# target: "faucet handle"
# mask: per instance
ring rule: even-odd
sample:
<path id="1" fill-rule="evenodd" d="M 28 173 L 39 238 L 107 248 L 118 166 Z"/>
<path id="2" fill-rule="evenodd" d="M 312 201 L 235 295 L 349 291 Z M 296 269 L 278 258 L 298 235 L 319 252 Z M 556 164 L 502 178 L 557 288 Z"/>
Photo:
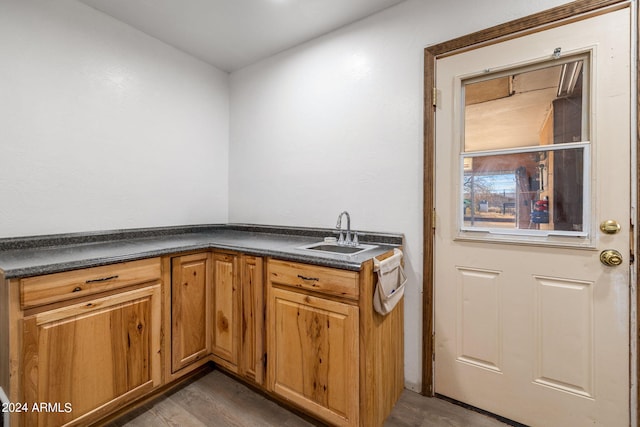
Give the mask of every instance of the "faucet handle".
<path id="1" fill-rule="evenodd" d="M 358 236 L 359 233 L 356 231 L 354 231 L 352 232 L 353 236 L 352 242 L 353 246 L 357 246 L 359 245 Z"/>
<path id="2" fill-rule="evenodd" d="M 341 245 L 345 243 L 344 235 L 342 231 L 340 229 L 339 236 L 337 243 L 339 245 Z"/>

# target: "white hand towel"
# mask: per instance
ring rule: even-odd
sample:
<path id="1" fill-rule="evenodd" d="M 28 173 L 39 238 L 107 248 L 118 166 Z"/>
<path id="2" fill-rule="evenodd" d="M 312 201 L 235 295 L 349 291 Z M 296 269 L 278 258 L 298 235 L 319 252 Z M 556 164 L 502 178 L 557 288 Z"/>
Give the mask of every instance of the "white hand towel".
<path id="1" fill-rule="evenodd" d="M 378 279 L 374 293 L 374 309 L 380 314 L 385 315 L 392 311 L 396 304 L 401 300 L 404 293 L 404 287 L 407 280 L 402 267 L 402 261 L 403 255 L 402 251 L 398 249 L 394 249 L 394 255 L 384 260 L 380 261 L 374 258 L 374 269 L 378 274 Z"/>

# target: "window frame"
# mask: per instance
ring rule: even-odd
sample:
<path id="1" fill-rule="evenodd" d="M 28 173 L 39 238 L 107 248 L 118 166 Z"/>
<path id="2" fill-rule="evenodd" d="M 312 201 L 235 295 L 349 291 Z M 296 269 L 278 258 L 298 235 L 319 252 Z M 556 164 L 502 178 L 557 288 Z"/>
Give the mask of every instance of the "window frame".
<path id="1" fill-rule="evenodd" d="M 557 60 L 548 58 L 525 64 L 514 64 L 492 70 L 483 70 L 471 75 L 459 76 L 454 81 L 458 104 L 455 108 L 459 116 L 454 122 L 458 127 L 459 160 L 457 166 L 456 190 L 458 194 L 454 199 L 457 215 L 455 240 L 521 244 L 526 245 L 583 248 L 594 249 L 595 245 L 594 215 L 592 202 L 594 185 L 592 180 L 595 163 L 592 153 L 593 117 L 593 101 L 591 97 L 594 81 L 593 56 L 595 52 L 593 48 L 588 50 L 573 53 Z M 568 150 L 583 148 L 583 190 L 582 231 L 553 230 L 513 229 L 471 226 L 464 226 L 464 159 L 498 155 Z M 573 62 L 583 60 L 582 71 L 583 75 L 582 94 L 582 141 L 554 144 L 470 151 L 465 151 L 465 84 L 473 83 Z"/>

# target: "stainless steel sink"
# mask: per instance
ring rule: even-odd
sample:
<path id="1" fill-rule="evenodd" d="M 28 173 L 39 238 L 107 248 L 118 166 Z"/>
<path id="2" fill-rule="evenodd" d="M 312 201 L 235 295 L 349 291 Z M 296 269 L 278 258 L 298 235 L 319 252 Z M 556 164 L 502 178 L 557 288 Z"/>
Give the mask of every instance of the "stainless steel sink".
<path id="1" fill-rule="evenodd" d="M 353 255 L 372 249 L 377 248 L 377 245 L 372 245 L 360 244 L 356 246 L 339 245 L 332 243 L 321 242 L 317 242 L 309 245 L 301 246 L 300 249 L 310 250 L 314 251 L 337 254 L 342 254 Z"/>

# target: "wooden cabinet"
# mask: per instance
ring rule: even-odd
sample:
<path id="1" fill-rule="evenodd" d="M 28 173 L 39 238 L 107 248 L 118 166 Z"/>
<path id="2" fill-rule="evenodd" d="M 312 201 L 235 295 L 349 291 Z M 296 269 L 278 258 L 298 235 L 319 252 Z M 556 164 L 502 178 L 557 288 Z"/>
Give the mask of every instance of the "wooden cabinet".
<path id="1" fill-rule="evenodd" d="M 209 252 L 181 256 L 172 258 L 171 264 L 171 364 L 173 373 L 209 356 L 211 352 L 212 296 L 212 258 Z"/>
<path id="2" fill-rule="evenodd" d="M 357 301 L 359 296 L 359 276 L 357 272 L 317 266 L 313 265 L 277 260 L 271 260 L 269 274 L 271 283 L 291 287 L 302 290 L 321 292 L 329 297 L 339 297 L 348 298 Z"/>
<path id="3" fill-rule="evenodd" d="M 371 261 L 366 261 L 358 272 L 257 257 L 230 251 L 215 250 L 180 254 L 34 277 L 0 280 L 5 285 L 0 291 L 0 366 L 0 382 L 10 401 L 49 405 L 45 411 L 9 414 L 12 427 L 89 425 L 128 407 L 211 361 L 228 371 L 331 425 L 381 426 L 403 389 L 402 302 L 389 316 L 381 317 L 372 310 L 374 279 Z"/>
<path id="4" fill-rule="evenodd" d="M 265 315 L 263 276 L 263 260 L 259 257 L 242 255 L 240 271 L 241 301 L 241 314 L 239 372 L 241 376 L 259 385 L 263 385 L 264 379 L 264 313 Z"/>
<path id="5" fill-rule="evenodd" d="M 263 383 L 264 373 L 264 310 L 262 258 L 244 255 L 233 252 L 212 251 L 180 256 L 171 258 L 171 317 L 172 333 L 171 338 L 172 370 L 169 374 L 173 379 L 211 359 L 220 366 L 259 385 Z"/>
<path id="6" fill-rule="evenodd" d="M 212 352 L 217 362 L 233 372 L 237 372 L 238 368 L 240 309 L 240 291 L 238 287 L 238 255 L 229 253 L 223 253 L 213 252 L 213 292 L 212 305 L 213 314 L 212 337 Z"/>
<path id="7" fill-rule="evenodd" d="M 386 316 L 381 316 L 374 311 L 372 305 L 375 282 L 372 261 L 365 262 L 359 272 L 348 271 L 270 259 L 267 266 L 268 288 L 268 344 L 268 389 L 272 392 L 331 425 L 346 426 L 381 426 L 403 390 L 403 302 Z"/>
<path id="8" fill-rule="evenodd" d="M 22 350 L 21 361 L 23 373 L 21 388 L 24 400 L 30 407 L 22 420 L 13 419 L 14 425 L 36 426 L 86 425 L 136 398 L 147 394 L 162 383 L 161 358 L 161 338 L 162 330 L 160 262 L 155 258 L 155 271 L 147 277 L 139 276 L 140 284 L 106 295 L 71 299 L 35 309 L 22 319 Z M 127 274 L 126 264 L 121 271 L 117 265 L 111 267 L 104 278 Z M 32 405 L 43 403 L 54 405 L 43 411 L 34 411 Z M 68 275 L 76 280 L 78 273 L 93 274 L 92 268 Z M 23 283 L 22 302 L 27 296 L 24 291 L 31 279 Z M 45 284 L 46 275 L 39 278 Z M 59 275 L 51 279 L 60 279 Z"/>
<path id="9" fill-rule="evenodd" d="M 302 408 L 334 425 L 358 425 L 359 384 L 358 379 L 359 354 L 358 339 L 358 306 L 284 289 L 275 288 L 270 291 L 270 318 L 269 365 L 270 387 L 273 392 L 297 404 Z"/>
<path id="10" fill-rule="evenodd" d="M 97 267 L 70 271 L 26 278 L 20 280 L 20 298 L 21 308 L 28 309 L 48 304 L 119 289 L 156 279 L 160 277 L 160 263 L 157 257 L 141 260 Z"/>

